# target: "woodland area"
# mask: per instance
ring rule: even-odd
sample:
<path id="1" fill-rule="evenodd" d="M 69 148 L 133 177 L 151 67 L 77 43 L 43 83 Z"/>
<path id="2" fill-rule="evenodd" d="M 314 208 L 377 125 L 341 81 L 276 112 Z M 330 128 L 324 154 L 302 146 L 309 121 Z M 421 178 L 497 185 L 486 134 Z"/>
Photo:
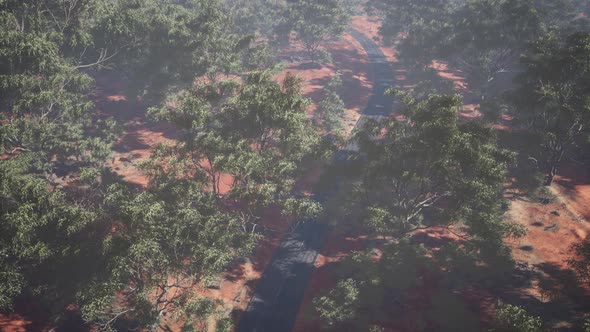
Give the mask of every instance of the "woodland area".
<path id="1" fill-rule="evenodd" d="M 590 206 L 590 196 L 562 195 L 565 175 L 590 176 L 590 1 L 581 0 L 0 0 L 0 330 L 12 331 L 235 331 L 256 285 L 254 278 L 229 300 L 211 295 L 233 272 L 248 266 L 261 274 L 282 238 L 301 225 L 318 222 L 330 229 L 324 250 L 319 252 L 303 302 L 292 304 L 300 309 L 293 331 L 482 331 L 511 332 L 590 331 L 590 239 L 583 230 L 574 242 L 549 226 L 546 241 L 562 242 L 558 285 L 536 297 L 515 296 L 515 289 L 543 289 L 540 267 L 547 261 L 526 261 L 538 248 L 524 244 L 535 231 L 515 215 L 524 204 L 565 219 L 556 204 Z M 385 93 L 395 100 L 386 116 L 360 118 L 371 91 L 362 87 L 372 55 L 352 41 L 351 28 L 366 33 L 389 59 L 397 77 Z M 134 146 L 129 138 L 149 131 L 154 143 Z M 331 266 L 318 266 L 334 247 L 340 256 Z M 579 229 L 588 229 L 589 216 L 579 211 Z M 544 226 L 546 216 L 530 213 L 531 221 Z M 461 82 L 444 75 L 440 67 L 461 75 Z M 335 48 L 346 43 L 357 48 L 349 53 Z M 30 321 L 26 327 L 13 325 L 22 316 Z M 104 101 L 124 105 L 114 113 Z M 360 239 L 353 249 L 342 244 L 350 239 Z M 475 105 L 469 115 L 465 116 L 466 105 Z M 327 80 L 310 77 L 324 73 Z M 261 247 L 270 252 L 263 260 Z M 355 65 L 348 72 L 342 63 Z"/>

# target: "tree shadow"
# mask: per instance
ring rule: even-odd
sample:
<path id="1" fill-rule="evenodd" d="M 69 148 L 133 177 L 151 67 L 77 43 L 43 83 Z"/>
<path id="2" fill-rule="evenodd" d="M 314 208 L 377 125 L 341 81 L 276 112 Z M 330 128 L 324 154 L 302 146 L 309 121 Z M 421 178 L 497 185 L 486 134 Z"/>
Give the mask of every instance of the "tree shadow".
<path id="1" fill-rule="evenodd" d="M 514 280 L 519 278 L 528 282 L 523 285 L 516 283 L 510 287 L 501 288 L 497 294 L 502 300 L 508 303 L 523 306 L 531 315 L 539 316 L 558 331 L 579 331 L 590 308 L 589 294 L 588 289 L 581 284 L 573 271 L 554 263 L 541 263 L 528 268 L 516 268 L 513 276 Z M 529 290 L 531 285 L 536 283 L 539 295 L 535 296 Z"/>
<path id="2" fill-rule="evenodd" d="M 136 150 L 146 150 L 151 148 L 151 146 L 145 143 L 141 134 L 137 132 L 132 131 L 130 132 L 126 132 L 118 141 L 112 149 L 116 152 L 123 153 L 130 152 Z"/>

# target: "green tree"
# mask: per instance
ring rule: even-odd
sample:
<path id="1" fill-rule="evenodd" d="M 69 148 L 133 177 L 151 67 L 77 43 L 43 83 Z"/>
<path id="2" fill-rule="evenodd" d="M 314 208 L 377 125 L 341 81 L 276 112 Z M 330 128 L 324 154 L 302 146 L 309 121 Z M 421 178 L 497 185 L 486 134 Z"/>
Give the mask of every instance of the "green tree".
<path id="1" fill-rule="evenodd" d="M 580 279 L 586 282 L 590 281 L 590 241 L 584 240 L 574 244 L 571 249 L 572 249 L 573 257 L 568 260 L 568 264 L 577 272 Z"/>
<path id="2" fill-rule="evenodd" d="M 0 163 L 0 254 L 0 274 L 4 286 L 0 291 L 0 306 L 2 310 L 10 309 L 16 297 L 38 296 L 46 307 L 50 315 L 59 317 L 66 306 L 75 303 L 75 295 L 80 285 L 99 274 L 104 266 L 101 251 L 102 233 L 110 226 L 101 207 L 100 190 L 88 184 L 71 185 L 67 190 L 56 190 L 51 188 L 45 180 L 30 171 L 36 158 L 30 154 L 24 154 L 16 158 L 7 159 Z"/>
<path id="3" fill-rule="evenodd" d="M 493 332 L 547 332 L 548 330 L 543 327 L 543 323 L 540 317 L 531 316 L 522 308 L 517 306 L 506 304 L 501 304 L 497 310 L 495 319 L 493 324 L 494 328 L 490 330 Z"/>
<path id="4" fill-rule="evenodd" d="M 26 2 L 1 1 L 0 6 L 0 25 L 4 32 L 0 38 L 0 93 L 3 97 L 0 106 L 4 119 L 0 131 L 1 147 L 11 154 L 29 152 L 38 157 L 38 169 L 52 173 L 52 164 L 67 164 L 100 163 L 106 156 L 117 131 L 114 122 L 110 120 L 97 120 L 92 118 L 93 105 L 86 95 L 93 82 L 90 76 L 79 69 L 77 47 L 90 47 L 91 34 L 81 21 L 88 19 L 88 12 L 96 7 L 96 2 L 89 2 L 74 9 L 66 6 L 67 10 L 60 10 L 59 14 L 67 17 L 53 17 L 49 14 L 59 9 L 59 5 L 66 5 L 64 1 L 45 6 L 36 2 Z"/>
<path id="5" fill-rule="evenodd" d="M 291 200 L 293 185 L 298 175 L 302 174 L 303 166 L 316 154 L 321 142 L 315 134 L 306 114 L 309 103 L 301 94 L 299 80 L 288 73 L 281 85 L 273 81 L 269 72 L 259 72 L 248 75 L 241 84 L 235 81 L 224 81 L 211 85 L 198 86 L 181 95 L 174 106 L 151 110 L 156 118 L 172 122 L 184 132 L 178 144 L 163 155 L 170 161 L 184 165 L 182 169 L 192 178 L 205 178 L 208 187 L 217 195 L 221 194 L 221 179 L 223 175 L 230 175 L 229 192 L 223 198 L 241 206 L 243 230 L 254 231 L 263 209 L 274 204 L 281 204 Z M 317 211 L 316 205 L 309 201 L 303 205 L 290 202 L 291 208 L 302 207 L 306 211 Z"/>
<path id="6" fill-rule="evenodd" d="M 468 1 L 454 14 L 450 39 L 446 48 L 442 51 L 442 55 L 451 62 L 467 72 L 468 78 L 473 88 L 479 90 L 483 100 L 489 95 L 493 95 L 490 90 L 499 73 L 513 70 L 521 54 L 526 48 L 527 44 L 537 39 L 544 31 L 542 19 L 537 10 L 530 1 L 516 0 L 487 0 L 485 1 Z"/>
<path id="7" fill-rule="evenodd" d="M 340 36 L 349 22 L 350 17 L 341 0 L 324 0 L 320 1 L 306 0 L 296 1 L 289 1 L 290 5 L 288 14 L 291 21 L 292 30 L 296 32 L 298 38 L 304 45 L 309 54 L 311 61 L 315 62 L 318 49 L 322 43 L 331 38 L 336 38 Z"/>
<path id="8" fill-rule="evenodd" d="M 193 304 L 187 296 L 197 283 L 207 284 L 236 259 L 250 254 L 256 237 L 242 231 L 238 215 L 220 210 L 215 196 L 204 190 L 201 182 L 183 178 L 178 169 L 168 169 L 167 174 L 153 173 L 149 188 L 142 193 L 134 194 L 120 184 L 109 187 L 105 199 L 108 209 L 113 212 L 118 222 L 111 233 L 103 240 L 103 250 L 107 259 L 105 269 L 100 278 L 91 279 L 78 294 L 78 299 L 84 319 L 108 329 L 122 319 L 131 320 L 139 327 L 156 326 L 163 314 L 191 308 Z M 155 167 L 150 163 L 146 163 L 146 168 Z"/>
<path id="9" fill-rule="evenodd" d="M 520 122 L 531 134 L 529 138 L 530 157 L 537 161 L 537 166 L 546 173 L 545 185 L 551 185 L 563 159 L 571 156 L 583 146 L 589 137 L 590 101 L 586 93 L 590 87 L 589 73 L 590 45 L 590 35 L 586 33 L 575 33 L 563 41 L 556 38 L 550 37 L 541 40 L 532 46 L 531 50 L 523 60 L 526 70 L 517 80 L 519 87 L 514 93 L 513 100 L 516 114 Z"/>
<path id="10" fill-rule="evenodd" d="M 528 43 L 537 39 L 544 31 L 543 19 L 531 0 L 475 0 L 469 1 L 435 0 L 410 1 L 404 0 L 373 0 L 369 2 L 369 8 L 375 8 L 383 14 L 385 18 L 379 32 L 389 41 L 399 39 L 400 57 L 409 63 L 426 66 L 434 60 L 444 60 L 464 71 L 472 89 L 478 91 L 483 98 L 494 94 L 490 89 L 499 74 L 506 71 L 511 71 Z"/>
<path id="11" fill-rule="evenodd" d="M 208 72 L 208 66 L 219 65 L 220 49 L 223 49 L 220 40 L 228 20 L 222 13 L 218 1 L 200 0 L 177 1 L 173 0 L 150 0 L 146 1 L 132 0 L 119 0 L 112 2 L 104 1 L 103 12 L 97 19 L 98 22 L 95 29 L 95 45 L 101 50 L 122 49 L 124 54 L 113 59 L 111 66 L 132 79 L 133 94 L 162 98 L 170 88 L 183 88 L 192 84 L 195 78 Z"/>
<path id="12" fill-rule="evenodd" d="M 335 288 L 331 289 L 328 294 L 314 299 L 313 303 L 316 311 L 328 328 L 332 328 L 340 326 L 341 324 L 355 319 L 358 312 L 358 301 L 359 291 L 355 281 L 352 279 L 348 279 L 339 281 Z"/>
<path id="13" fill-rule="evenodd" d="M 322 128 L 329 132 L 340 131 L 344 128 L 342 122 L 346 111 L 346 107 L 340 96 L 340 92 L 342 88 L 342 79 L 340 78 L 340 74 L 338 74 L 332 78 L 324 88 L 325 95 L 323 100 L 318 105 L 316 112 L 317 116 L 321 122 Z"/>
<path id="14" fill-rule="evenodd" d="M 1 117 L 0 142 L 3 153 L 0 164 L 0 280 L 4 286 L 0 291 L 0 309 L 9 309 L 18 297 L 38 297 L 47 308 L 52 320 L 57 321 L 71 304 L 78 304 L 85 320 L 108 330 L 125 319 L 137 327 L 153 326 L 164 312 L 181 308 L 186 301 L 177 291 L 211 279 L 236 259 L 250 252 L 256 236 L 242 230 L 241 215 L 223 206 L 201 177 L 186 178 L 186 169 L 173 168 L 179 164 L 169 163 L 165 170 L 156 162 L 162 155 L 162 147 L 144 167 L 151 180 L 148 189 L 139 193 L 127 187 L 103 165 L 119 132 L 117 124 L 97 112 L 89 96 L 96 70 L 117 68 L 121 75 L 137 79 L 146 95 L 160 95 L 171 88 L 191 85 L 195 77 L 215 71 L 225 74 L 242 69 L 242 57 L 250 51 L 250 43 L 232 35 L 222 38 L 224 17 L 216 1 L 127 1 L 94 0 L 24 1 L 0 0 L 0 111 Z M 280 162 L 279 155 L 274 155 L 275 165 Z M 281 152 L 298 153 L 295 148 Z M 240 149 L 248 144 L 239 142 Z"/>
<path id="15" fill-rule="evenodd" d="M 491 282 L 512 267 L 509 251 L 504 244 L 504 237 L 521 235 L 521 229 L 504 221 L 502 217 L 502 186 L 506 178 L 506 168 L 512 157 L 510 153 L 498 148 L 493 130 L 479 123 L 459 124 L 458 113 L 463 103 L 459 96 L 432 94 L 424 95 L 421 90 L 418 100 L 410 94 L 397 92 L 404 104 L 404 120 L 388 119 L 380 122 L 369 121 L 354 135 L 359 148 L 358 163 L 352 164 L 348 182 L 340 184 L 343 194 L 335 197 L 338 215 L 331 217 L 341 223 L 349 220 L 383 241 L 378 254 L 368 251 L 350 256 L 336 274 L 344 279 L 352 278 L 357 288 L 356 301 L 345 306 L 335 300 L 347 294 L 340 288 L 319 298 L 315 303 L 330 327 L 335 324 L 353 331 L 365 329 L 370 322 L 386 320 L 391 310 L 403 310 L 409 290 L 424 286 L 426 275 L 441 282 L 444 289 L 453 290 L 475 280 Z M 475 317 L 456 319 L 470 312 L 457 297 L 445 292 L 432 298 L 432 309 L 415 320 L 424 324 L 433 323 L 441 330 L 454 331 L 461 329 L 470 330 L 477 325 Z M 461 238 L 461 244 L 442 245 L 439 251 L 431 251 L 421 246 L 413 236 L 418 231 L 430 228 L 443 228 Z M 491 267 L 484 272 L 476 266 L 483 261 Z"/>
<path id="16" fill-rule="evenodd" d="M 361 153 L 366 159 L 366 166 L 361 167 L 361 183 L 354 187 L 354 200 L 367 208 L 361 209 L 361 217 L 365 224 L 378 233 L 397 237 L 404 236 L 416 230 L 436 226 L 449 226 L 458 222 L 464 223 L 469 233 L 489 243 L 500 244 L 505 232 L 500 216 L 500 207 L 502 199 L 502 184 L 505 178 L 506 165 L 511 159 L 508 153 L 498 148 L 492 130 L 476 123 L 460 125 L 457 118 L 462 102 L 459 96 L 433 95 L 420 101 L 404 93 L 399 94 L 407 105 L 404 113 L 408 120 L 400 122 L 394 119 L 381 123 L 371 123 L 357 134 Z M 381 140 L 376 140 L 380 133 L 385 133 Z"/>

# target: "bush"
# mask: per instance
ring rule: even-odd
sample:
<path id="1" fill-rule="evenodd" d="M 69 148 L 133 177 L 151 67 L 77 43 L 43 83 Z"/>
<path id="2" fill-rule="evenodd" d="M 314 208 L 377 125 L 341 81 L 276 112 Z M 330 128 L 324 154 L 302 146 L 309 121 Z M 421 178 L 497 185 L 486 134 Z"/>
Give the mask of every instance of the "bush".
<path id="1" fill-rule="evenodd" d="M 548 332 L 543 326 L 542 321 L 540 317 L 532 316 L 524 309 L 520 307 L 507 304 L 501 304 L 497 311 L 494 323 L 494 328 L 489 332 Z"/>
<path id="2" fill-rule="evenodd" d="M 328 328 L 333 328 L 347 321 L 353 320 L 357 314 L 359 290 L 356 283 L 353 279 L 345 279 L 347 280 L 340 281 L 335 288 L 330 291 L 327 295 L 314 299 L 313 304 L 315 309 Z"/>

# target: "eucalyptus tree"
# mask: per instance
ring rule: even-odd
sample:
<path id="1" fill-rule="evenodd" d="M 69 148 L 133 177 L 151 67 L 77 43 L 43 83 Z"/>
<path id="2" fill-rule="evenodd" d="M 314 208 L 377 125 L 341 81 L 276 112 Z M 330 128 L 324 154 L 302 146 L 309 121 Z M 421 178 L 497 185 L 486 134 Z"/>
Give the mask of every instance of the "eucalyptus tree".
<path id="1" fill-rule="evenodd" d="M 459 124 L 458 113 L 463 107 L 460 96 L 432 94 L 415 99 L 411 94 L 396 92 L 404 104 L 404 120 L 388 119 L 379 122 L 369 121 L 354 135 L 359 147 L 358 163 L 351 165 L 353 177 L 341 185 L 342 194 L 336 198 L 338 217 L 333 218 L 341 222 L 350 221 L 377 241 L 378 254 L 370 250 L 358 252 L 347 258 L 336 274 L 342 280 L 335 289 L 319 296 L 314 302 L 316 312 L 324 319 L 326 326 L 338 330 L 366 330 L 371 323 L 381 321 L 405 307 L 410 290 L 426 285 L 425 275 L 433 276 L 449 290 L 428 299 L 432 304 L 431 310 L 416 322 L 431 322 L 444 331 L 471 330 L 477 326 L 477 322 L 457 297 L 452 294 L 452 290 L 471 282 L 489 282 L 512 267 L 509 252 L 503 241 L 506 237 L 523 235 L 520 227 L 505 222 L 502 217 L 502 186 L 506 179 L 506 169 L 512 158 L 511 154 L 497 147 L 492 129 L 479 123 Z M 422 246 L 417 232 L 430 229 L 443 229 L 457 237 L 458 241 L 440 245 L 440 250 L 432 251 Z M 485 272 L 479 271 L 474 266 L 482 262 L 489 264 Z"/>
<path id="2" fill-rule="evenodd" d="M 224 200 L 241 213 L 244 231 L 254 231 L 263 209 L 272 205 L 286 203 L 289 210 L 302 208 L 311 213 L 317 213 L 319 207 L 310 201 L 294 199 L 291 192 L 296 178 L 301 175 L 305 165 L 317 154 L 321 143 L 306 115 L 309 101 L 301 95 L 299 80 L 288 73 L 281 84 L 276 83 L 268 71 L 249 74 L 242 82 L 232 80 L 198 86 L 185 92 L 175 101 L 160 109 L 151 110 L 156 118 L 174 123 L 183 133 L 175 146 L 167 148 L 161 158 L 178 163 L 183 163 L 188 177 L 205 179 L 208 188 L 216 195 L 224 194 Z M 227 185 L 227 194 L 221 190 L 222 185 Z"/>
<path id="3" fill-rule="evenodd" d="M 313 63 L 316 59 L 316 54 L 321 44 L 330 39 L 339 37 L 345 30 L 350 20 L 350 16 L 347 8 L 344 8 L 344 1 L 340 0 L 324 0 L 320 1 L 306 0 L 302 0 L 294 1 L 289 1 L 288 13 L 292 30 L 296 32 L 298 38 L 304 45 L 309 54 L 310 58 Z"/>
<path id="4" fill-rule="evenodd" d="M 422 66 L 430 65 L 433 60 L 447 61 L 464 71 L 472 88 L 479 91 L 483 99 L 489 94 L 489 87 L 501 72 L 514 71 L 514 66 L 528 43 L 535 40 L 544 33 L 545 29 L 543 18 L 531 0 L 471 0 L 465 1 L 443 0 L 423 0 L 418 2 L 402 0 L 369 0 L 370 8 L 376 8 L 385 16 L 380 31 L 381 35 L 388 41 L 399 40 L 398 48 L 402 58 L 409 62 Z"/>
<path id="5" fill-rule="evenodd" d="M 495 326 L 489 331 L 496 332 L 547 332 L 551 330 L 545 328 L 542 320 L 540 317 L 532 316 L 522 308 L 517 306 L 505 304 L 501 304 L 496 312 L 496 316 L 492 325 Z"/>
<path id="6" fill-rule="evenodd" d="M 528 43 L 532 42 L 544 34 L 544 19 L 530 1 L 522 0 L 490 0 L 488 1 L 467 1 L 454 15 L 452 33 L 447 49 L 443 49 L 442 56 L 466 71 L 468 79 L 474 88 L 478 90 L 484 100 L 490 93 L 489 89 L 501 72 L 513 72 L 521 54 L 525 51 Z"/>
<path id="7" fill-rule="evenodd" d="M 24 154 L 18 158 L 3 160 L 0 164 L 0 203 L 1 207 L 0 228 L 0 278 L 3 286 L 0 290 L 0 310 L 11 310 L 16 299 L 37 296 L 51 317 L 58 317 L 64 312 L 64 308 L 73 303 L 77 287 L 87 279 L 94 278 L 94 274 L 101 271 L 102 256 L 100 252 L 103 230 L 108 227 L 108 223 L 96 198 L 97 192 L 91 188 L 82 188 L 77 192 L 58 190 L 52 190 L 45 180 L 38 177 L 31 170 L 35 162 L 35 157 L 31 154 Z"/>
<path id="8" fill-rule="evenodd" d="M 546 175 L 545 185 L 550 185 L 564 158 L 572 157 L 576 152 L 586 153 L 584 149 L 590 133 L 588 127 L 590 123 L 590 100 L 586 93 L 590 87 L 590 33 L 574 33 L 565 40 L 561 40 L 554 35 L 542 39 L 533 45 L 523 61 L 526 71 L 517 78 L 518 88 L 513 94 L 515 113 L 521 125 L 531 133 L 529 143 L 529 156 L 537 161 L 537 165 Z"/>
<path id="9" fill-rule="evenodd" d="M 104 205 L 117 221 L 103 241 L 104 270 L 87 280 L 77 295 L 76 301 L 81 305 L 82 318 L 103 329 L 114 328 L 124 322 L 140 328 L 157 327 L 164 315 L 178 315 L 188 309 L 199 295 L 194 292 L 196 286 L 209 284 L 239 258 L 247 257 L 252 250 L 257 236 L 242 231 L 239 216 L 223 209 L 217 203 L 217 197 L 203 189 L 202 182 L 183 177 L 183 170 L 176 168 L 167 168 L 165 173 L 154 169 L 161 166 L 148 162 L 144 167 L 150 176 L 150 184 L 145 192 L 135 193 L 121 184 L 108 186 Z"/>
<path id="10" fill-rule="evenodd" d="M 316 112 L 318 118 L 321 122 L 321 126 L 326 132 L 331 133 L 335 131 L 340 132 L 343 128 L 343 119 L 346 113 L 346 107 L 340 95 L 340 91 L 342 90 L 342 80 L 339 73 L 337 75 L 331 78 L 324 88 L 325 96 L 318 104 Z"/>
<path id="11" fill-rule="evenodd" d="M 361 182 L 354 186 L 354 201 L 368 207 L 361 210 L 361 218 L 367 226 L 380 234 L 402 237 L 419 229 L 440 226 L 449 226 L 459 222 L 464 223 L 466 231 L 475 237 L 480 237 L 489 243 L 494 242 L 498 244 L 505 233 L 499 216 L 506 165 L 510 160 L 510 155 L 496 146 L 492 130 L 477 123 L 458 124 L 458 112 L 463 105 L 460 96 L 442 95 L 431 95 L 422 100 L 417 100 L 407 94 L 401 93 L 407 107 L 404 113 L 408 120 L 400 122 L 393 119 L 382 123 L 374 123 L 357 134 L 361 153 L 366 159 L 365 165 L 361 167 Z M 380 140 L 373 139 L 379 133 L 384 133 Z"/>
<path id="12" fill-rule="evenodd" d="M 98 162 L 106 157 L 115 133 L 115 124 L 109 120 L 97 120 L 92 118 L 93 105 L 86 95 L 94 80 L 87 74 L 81 71 L 82 67 L 98 63 L 105 60 L 106 52 L 92 60 L 81 59 L 78 50 L 90 47 L 92 42 L 91 31 L 84 22 L 90 19 L 89 12 L 99 6 L 98 2 L 85 2 L 71 9 L 66 2 L 54 2 L 44 5 L 40 2 L 2 1 L 0 5 L 0 23 L 3 33 L 0 39 L 0 92 L 3 96 L 0 107 L 4 119 L 1 130 L 2 147 L 12 154 L 29 152 L 40 158 L 39 167 L 46 171 L 51 171 L 49 163 L 52 159 L 62 163 L 74 158 L 82 162 Z M 91 127 L 99 129 L 91 136 L 89 131 Z M 61 4 L 68 10 L 61 10 Z"/>

